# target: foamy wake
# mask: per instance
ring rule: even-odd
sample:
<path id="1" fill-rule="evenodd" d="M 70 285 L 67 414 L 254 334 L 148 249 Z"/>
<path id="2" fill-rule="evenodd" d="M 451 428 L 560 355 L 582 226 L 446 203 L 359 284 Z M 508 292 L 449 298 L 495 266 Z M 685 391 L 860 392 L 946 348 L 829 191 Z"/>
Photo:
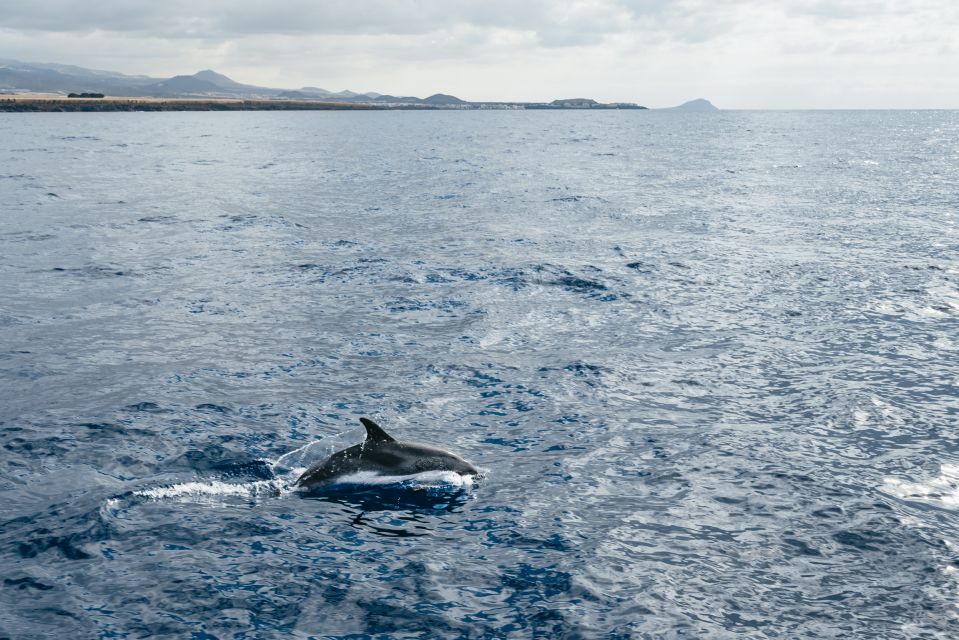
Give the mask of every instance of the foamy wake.
<path id="1" fill-rule="evenodd" d="M 940 470 L 940 475 L 926 482 L 914 483 L 906 482 L 896 478 L 884 478 L 884 491 L 901 499 L 928 502 L 952 509 L 959 508 L 959 464 L 942 464 Z"/>
<path id="2" fill-rule="evenodd" d="M 253 500 L 261 498 L 280 497 L 294 493 L 297 489 L 295 481 L 299 474 L 294 472 L 289 479 L 266 480 L 244 483 L 229 483 L 215 480 L 206 482 L 194 481 L 148 489 L 134 492 L 134 496 L 156 501 L 167 500 L 198 503 L 217 503 L 230 498 Z M 397 476 L 380 475 L 372 472 L 362 472 L 342 477 L 328 487 L 357 486 L 386 486 L 414 490 L 436 489 L 458 491 L 471 489 L 474 484 L 473 476 L 465 476 L 449 471 L 430 471 L 411 475 Z"/>
<path id="3" fill-rule="evenodd" d="M 215 501 L 222 498 L 233 497 L 252 499 L 260 497 L 274 497 L 290 491 L 280 480 L 267 480 L 236 484 L 213 480 L 208 482 L 189 482 L 155 488 L 134 492 L 134 495 L 152 500 Z"/>

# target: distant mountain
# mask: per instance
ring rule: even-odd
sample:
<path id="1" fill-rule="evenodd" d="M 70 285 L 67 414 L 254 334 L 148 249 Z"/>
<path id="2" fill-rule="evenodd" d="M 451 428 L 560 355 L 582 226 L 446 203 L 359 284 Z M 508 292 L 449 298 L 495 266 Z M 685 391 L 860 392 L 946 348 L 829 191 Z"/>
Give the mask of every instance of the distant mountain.
<path id="1" fill-rule="evenodd" d="M 276 97 L 295 100 L 317 100 L 324 99 L 325 95 L 311 94 L 304 91 L 293 90 L 279 92 Z"/>
<path id="2" fill-rule="evenodd" d="M 304 87 L 298 91 L 304 94 L 310 94 L 319 95 L 325 97 L 333 94 L 333 92 L 327 90 L 322 88 L 316 87 Z"/>
<path id="3" fill-rule="evenodd" d="M 10 59 L 0 59 L 0 70 L 16 71 L 35 74 L 41 71 L 47 71 L 54 72 L 63 76 L 69 76 L 81 78 L 93 78 L 110 81 L 147 84 L 157 81 L 158 79 L 142 75 L 129 75 L 110 71 L 89 69 L 72 65 L 49 63 L 25 63 Z"/>
<path id="4" fill-rule="evenodd" d="M 196 96 L 209 97 L 261 97 L 275 95 L 279 90 L 263 88 L 238 83 L 223 75 L 210 70 L 201 71 L 193 75 L 181 75 L 166 79 L 127 75 L 108 71 L 92 70 L 70 65 L 26 63 L 12 60 L 0 60 L 0 90 L 51 93 L 96 92 L 119 96 L 133 97 L 137 96 L 180 97 Z"/>
<path id="5" fill-rule="evenodd" d="M 425 101 L 419 98 L 411 96 L 395 96 L 386 94 L 388 95 L 381 95 L 373 100 L 374 102 L 388 104 L 421 104 Z"/>
<path id="6" fill-rule="evenodd" d="M 191 77 L 208 82 L 222 89 L 233 90 L 244 90 L 252 88 L 259 88 L 251 85 L 246 85 L 235 81 L 224 75 L 208 69 L 196 73 Z"/>
<path id="7" fill-rule="evenodd" d="M 380 98 L 381 94 L 374 92 L 362 94 L 351 91 L 332 92 L 318 87 L 307 87 L 294 91 L 243 84 L 209 68 L 190 75 L 178 75 L 171 78 L 159 78 L 129 75 L 108 71 L 94 70 L 71 65 L 44 63 L 28 63 L 7 59 L 0 59 L 0 91 L 14 92 L 67 93 L 97 92 L 115 96 L 134 97 L 185 97 L 254 98 L 281 98 L 354 102 L 367 102 Z"/>
<path id="8" fill-rule="evenodd" d="M 686 102 L 680 105 L 662 110 L 701 112 L 709 112 L 720 111 L 712 103 L 705 99 L 700 98 Z"/>
<path id="9" fill-rule="evenodd" d="M 463 105 L 468 103 L 454 96 L 446 94 L 437 93 L 425 98 L 422 102 L 435 105 Z"/>
<path id="10" fill-rule="evenodd" d="M 55 92 L 67 93 L 72 92 L 95 91 L 111 92 L 122 89 L 142 87 L 158 80 L 142 76 L 130 76 L 111 72 L 85 69 L 68 65 L 46 64 L 30 64 L 12 60 L 0 60 L 0 89 L 10 91 Z"/>
<path id="11" fill-rule="evenodd" d="M 233 93 L 210 81 L 199 78 L 193 75 L 181 75 L 142 87 L 150 95 L 167 97 L 193 95 L 226 95 Z"/>

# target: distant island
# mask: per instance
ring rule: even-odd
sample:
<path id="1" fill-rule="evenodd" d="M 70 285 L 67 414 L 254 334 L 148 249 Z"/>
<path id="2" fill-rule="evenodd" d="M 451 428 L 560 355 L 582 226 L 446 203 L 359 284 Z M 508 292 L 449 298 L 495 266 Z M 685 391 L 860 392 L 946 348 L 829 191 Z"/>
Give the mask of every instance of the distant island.
<path id="1" fill-rule="evenodd" d="M 699 98 L 699 99 L 692 100 L 676 106 L 658 110 L 677 111 L 704 112 L 712 112 L 719 111 L 719 109 L 706 99 Z"/>
<path id="2" fill-rule="evenodd" d="M 89 69 L 71 65 L 24 62 L 0 59 L 0 111 L 87 111 L 250 110 L 372 110 L 397 109 L 442 110 L 517 109 L 557 110 L 566 109 L 647 109 L 635 103 L 603 103 L 587 98 L 560 99 L 549 102 L 532 102 L 466 101 L 450 94 L 436 93 L 425 98 L 382 94 L 374 92 L 331 91 L 317 87 L 303 87 L 299 89 L 279 89 L 243 84 L 212 70 L 204 70 L 194 74 L 160 78 Z"/>

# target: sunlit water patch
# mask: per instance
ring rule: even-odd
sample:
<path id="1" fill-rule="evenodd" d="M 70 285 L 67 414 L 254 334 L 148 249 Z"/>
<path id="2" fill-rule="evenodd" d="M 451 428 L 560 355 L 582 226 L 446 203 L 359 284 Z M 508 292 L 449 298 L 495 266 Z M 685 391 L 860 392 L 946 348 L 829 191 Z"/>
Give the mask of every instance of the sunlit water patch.
<path id="1" fill-rule="evenodd" d="M 959 464 L 942 464 L 938 475 L 925 481 L 915 482 L 906 481 L 898 478 L 886 478 L 884 482 L 884 490 L 894 496 L 906 500 L 923 502 L 951 509 L 959 509 Z"/>

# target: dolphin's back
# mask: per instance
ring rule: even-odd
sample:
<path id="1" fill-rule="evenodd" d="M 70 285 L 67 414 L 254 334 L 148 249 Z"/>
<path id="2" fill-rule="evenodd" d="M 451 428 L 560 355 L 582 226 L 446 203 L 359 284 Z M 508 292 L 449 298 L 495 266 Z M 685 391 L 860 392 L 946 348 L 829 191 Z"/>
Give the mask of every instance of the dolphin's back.
<path id="1" fill-rule="evenodd" d="M 300 486 L 315 486 L 325 484 L 334 480 L 338 477 L 359 471 L 362 454 L 366 443 L 356 445 L 335 453 L 327 458 L 316 463 L 300 476 L 296 484 Z"/>

